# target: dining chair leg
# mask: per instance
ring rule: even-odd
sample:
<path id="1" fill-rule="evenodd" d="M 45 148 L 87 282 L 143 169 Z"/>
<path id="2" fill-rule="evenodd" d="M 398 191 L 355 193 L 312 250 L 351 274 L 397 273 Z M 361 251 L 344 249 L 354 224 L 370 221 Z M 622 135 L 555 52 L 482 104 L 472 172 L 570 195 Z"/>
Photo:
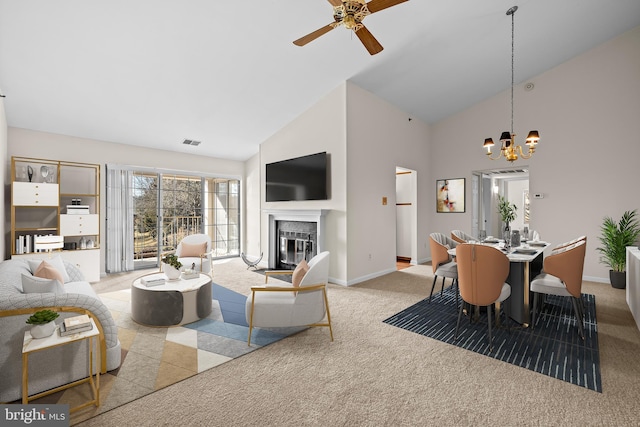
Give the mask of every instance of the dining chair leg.
<path id="1" fill-rule="evenodd" d="M 534 292 L 533 310 L 531 312 L 531 322 L 530 327 L 531 331 L 533 331 L 536 319 L 536 314 L 538 309 L 539 299 L 539 294 L 538 292 Z"/>
<path id="2" fill-rule="evenodd" d="M 488 305 L 487 308 L 488 328 L 489 349 L 488 350 L 493 351 L 492 339 L 491 316 L 492 318 L 491 311 L 491 305 Z"/>
<path id="3" fill-rule="evenodd" d="M 454 282 L 453 283 L 455 284 L 456 302 L 456 307 L 458 307 L 459 301 L 459 290 L 458 279 L 453 278 Z"/>
<path id="4" fill-rule="evenodd" d="M 502 306 L 503 306 L 503 310 L 505 314 L 505 323 L 507 327 L 507 330 L 510 334 L 510 327 L 509 323 L 510 317 L 510 313 L 509 304 L 507 304 L 507 300 L 510 300 L 510 298 L 506 300 L 504 300 Z"/>
<path id="5" fill-rule="evenodd" d="M 576 321 L 578 326 L 579 334 L 580 338 L 584 341 L 585 340 L 582 317 L 580 317 L 577 299 L 572 297 L 573 298 L 571 298 L 574 311 L 576 317 Z"/>
<path id="6" fill-rule="evenodd" d="M 446 277 L 443 276 L 442 281 L 441 293 L 439 294 L 442 296 L 445 285 L 445 281 Z"/>
<path id="7" fill-rule="evenodd" d="M 431 290 L 429 298 L 429 302 L 431 302 L 432 295 L 434 290 L 437 278 L 437 276 L 434 276 L 434 280 L 433 281 Z"/>
<path id="8" fill-rule="evenodd" d="M 454 335 L 454 340 L 457 340 L 458 333 L 460 321 L 461 320 L 464 304 L 464 300 L 463 302 L 460 306 L 460 307 L 457 320 L 456 327 Z"/>

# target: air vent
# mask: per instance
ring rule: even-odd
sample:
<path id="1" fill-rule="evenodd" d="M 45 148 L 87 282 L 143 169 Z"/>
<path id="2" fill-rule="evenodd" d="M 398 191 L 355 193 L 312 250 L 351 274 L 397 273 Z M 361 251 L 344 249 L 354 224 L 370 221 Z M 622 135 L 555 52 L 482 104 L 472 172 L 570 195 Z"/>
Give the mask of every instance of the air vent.
<path id="1" fill-rule="evenodd" d="M 201 144 L 201 141 L 192 140 L 188 139 L 185 139 L 183 142 L 184 145 L 190 145 L 197 146 Z"/>

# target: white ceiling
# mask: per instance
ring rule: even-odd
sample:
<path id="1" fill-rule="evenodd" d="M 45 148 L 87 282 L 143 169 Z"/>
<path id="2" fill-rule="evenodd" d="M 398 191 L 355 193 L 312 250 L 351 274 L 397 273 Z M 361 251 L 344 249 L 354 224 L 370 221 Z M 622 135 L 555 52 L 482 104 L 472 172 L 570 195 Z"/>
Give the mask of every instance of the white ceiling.
<path id="1" fill-rule="evenodd" d="M 513 5 L 520 6 L 515 16 L 515 81 L 522 82 L 640 24 L 640 0 L 457 0 L 411 0 L 367 17 L 364 23 L 386 50 L 371 57 L 352 32 L 340 27 L 301 48 L 293 45 L 292 41 L 333 21 L 331 4 L 326 0 L 262 0 L 258 1 L 218 0 L 124 0 L 98 1 L 76 0 L 0 0 L 0 93 L 4 94 L 8 126 L 244 161 L 258 151 L 258 145 L 347 79 L 405 110 L 411 116 L 433 123 L 510 87 L 511 19 L 505 12 Z M 199 148 L 181 144 L 184 139 L 201 140 Z"/>

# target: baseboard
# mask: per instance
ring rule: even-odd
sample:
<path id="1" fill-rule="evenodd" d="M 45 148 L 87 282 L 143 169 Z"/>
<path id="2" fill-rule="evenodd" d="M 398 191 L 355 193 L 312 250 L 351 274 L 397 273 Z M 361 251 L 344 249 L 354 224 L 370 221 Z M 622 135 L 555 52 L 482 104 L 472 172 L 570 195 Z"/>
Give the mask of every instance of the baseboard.
<path id="1" fill-rule="evenodd" d="M 610 282 L 609 278 L 605 278 L 593 276 L 583 276 L 583 281 L 587 281 L 600 283 L 604 283 L 609 284 Z"/>

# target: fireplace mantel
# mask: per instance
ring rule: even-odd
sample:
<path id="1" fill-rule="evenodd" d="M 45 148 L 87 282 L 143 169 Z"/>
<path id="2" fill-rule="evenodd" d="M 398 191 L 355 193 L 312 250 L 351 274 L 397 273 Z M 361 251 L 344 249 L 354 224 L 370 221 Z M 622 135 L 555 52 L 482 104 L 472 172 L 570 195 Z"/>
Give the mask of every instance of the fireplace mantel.
<path id="1" fill-rule="evenodd" d="M 325 219 L 330 210 L 318 209 L 314 210 L 310 209 L 285 210 L 281 209 L 269 209 L 262 212 L 268 216 L 269 244 L 269 268 L 275 268 L 276 263 L 277 249 L 276 221 L 294 221 L 313 222 L 317 223 L 317 254 L 325 250 L 324 238 L 325 230 Z"/>

